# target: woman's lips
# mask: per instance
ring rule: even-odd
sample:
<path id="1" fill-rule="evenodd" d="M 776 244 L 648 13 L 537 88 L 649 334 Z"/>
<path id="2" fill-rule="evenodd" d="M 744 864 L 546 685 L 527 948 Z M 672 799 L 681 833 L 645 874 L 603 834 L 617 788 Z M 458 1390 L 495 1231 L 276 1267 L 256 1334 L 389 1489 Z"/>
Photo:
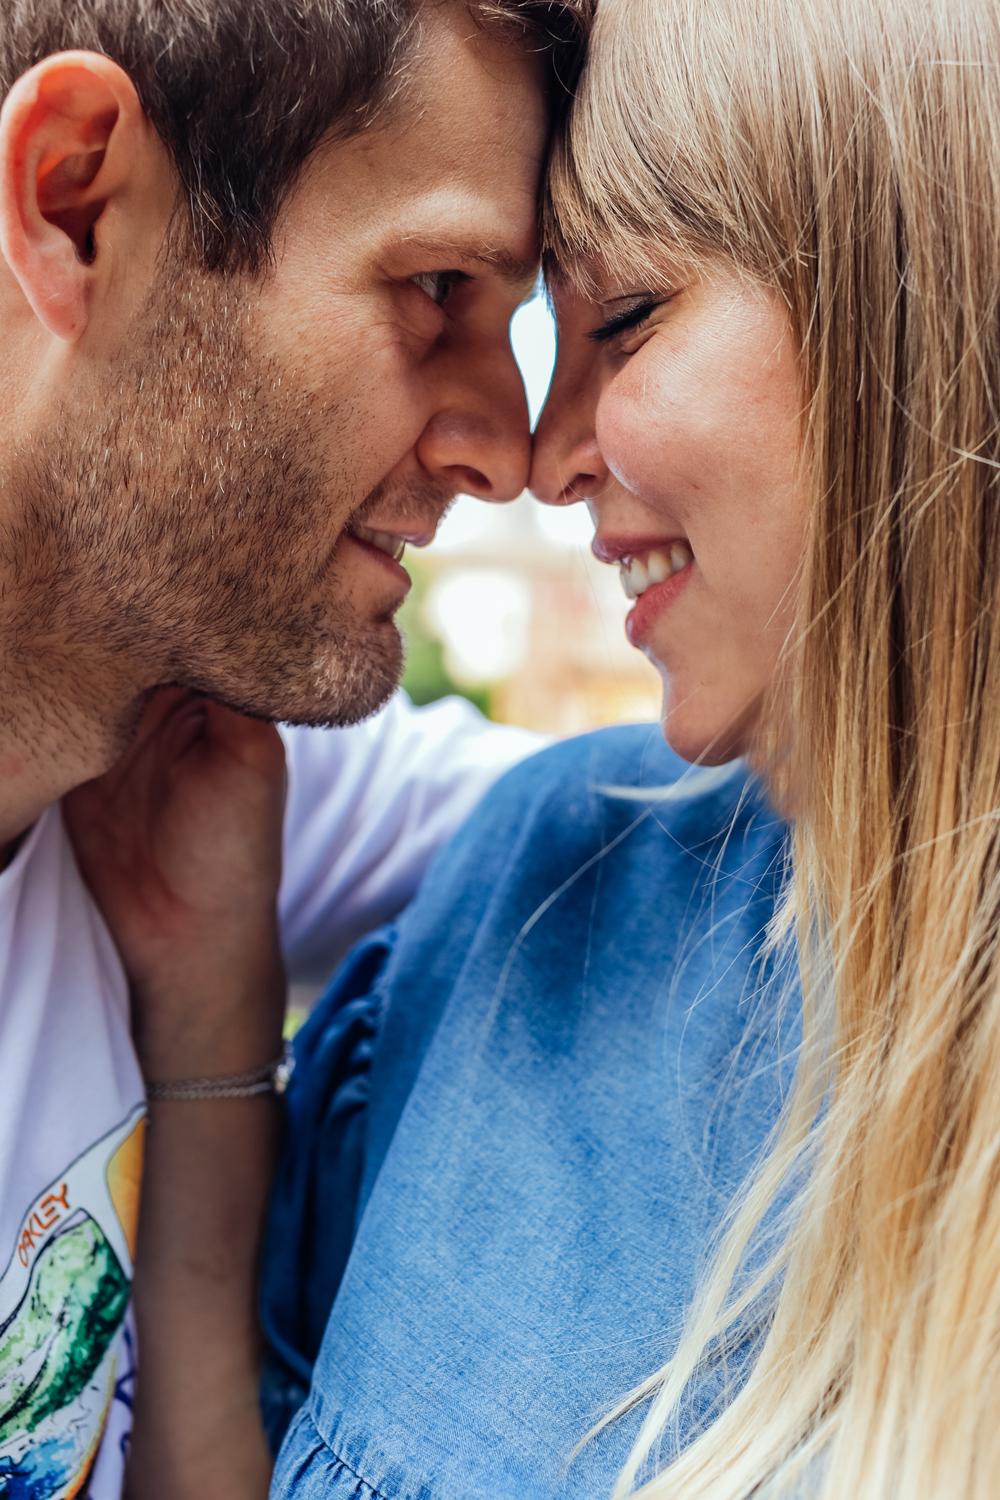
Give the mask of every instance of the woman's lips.
<path id="1" fill-rule="evenodd" d="M 618 563 L 627 558 L 636 558 L 656 550 L 668 550 L 674 545 L 690 546 L 684 535 L 667 536 L 650 534 L 637 535 L 613 534 L 598 531 L 592 539 L 591 550 L 598 561 L 610 564 Z"/>
<path id="2" fill-rule="evenodd" d="M 599 560 L 619 566 L 622 585 L 627 597 L 636 601 L 626 620 L 626 632 L 631 643 L 640 648 L 644 647 L 657 620 L 682 592 L 691 574 L 694 562 L 693 552 L 685 537 L 615 536 L 597 534 L 592 544 L 592 550 Z"/>
<path id="3" fill-rule="evenodd" d="M 693 572 L 694 564 L 693 559 L 663 582 L 652 584 L 636 601 L 626 617 L 625 628 L 630 643 L 640 649 L 645 648 L 659 619 L 684 590 Z"/>

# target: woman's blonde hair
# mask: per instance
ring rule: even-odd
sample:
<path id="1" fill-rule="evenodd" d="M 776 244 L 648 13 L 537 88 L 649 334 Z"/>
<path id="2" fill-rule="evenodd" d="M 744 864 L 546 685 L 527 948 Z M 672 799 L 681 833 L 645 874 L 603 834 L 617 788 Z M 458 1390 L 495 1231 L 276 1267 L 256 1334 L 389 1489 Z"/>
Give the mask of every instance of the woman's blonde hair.
<path id="1" fill-rule="evenodd" d="M 795 816 L 792 903 L 803 993 L 803 1037 L 794 1093 L 768 1156 L 736 1206 L 674 1358 L 622 1404 L 648 1400 L 643 1426 L 615 1493 L 692 1500 L 763 1496 L 992 1500 L 1000 1488 L 1000 16 L 996 0 L 601 0 L 589 64 L 552 162 L 548 232 L 551 255 L 570 274 L 596 255 L 627 290 L 662 284 L 665 268 L 727 262 L 784 297 L 801 349 L 812 498 L 790 679 Z M 681 1396 L 754 1325 L 761 1327 L 752 1367 L 733 1382 L 717 1419 L 694 1434 L 680 1432 Z M 779 1219 L 786 1229 L 764 1264 L 747 1252 Z"/>

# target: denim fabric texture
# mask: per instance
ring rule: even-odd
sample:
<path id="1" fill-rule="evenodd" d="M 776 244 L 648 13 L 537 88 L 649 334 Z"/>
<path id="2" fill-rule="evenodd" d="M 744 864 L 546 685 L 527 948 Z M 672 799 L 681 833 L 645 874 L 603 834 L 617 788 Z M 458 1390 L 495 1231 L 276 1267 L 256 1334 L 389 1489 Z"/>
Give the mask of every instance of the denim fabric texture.
<path id="1" fill-rule="evenodd" d="M 270 1355 L 263 1396 L 271 1433 L 280 1446 L 272 1500 L 596 1500 L 609 1494 L 642 1415 L 633 1411 L 570 1456 L 595 1419 L 669 1355 L 717 1222 L 763 1146 L 791 1077 L 797 1033 L 796 1006 L 778 1006 L 779 980 L 761 944 L 786 872 L 787 831 L 740 766 L 674 787 L 685 768 L 666 748 L 654 726 L 606 731 L 555 747 L 510 771 L 435 864 L 397 930 L 366 940 L 339 972 L 297 1041 L 299 1063 L 290 1093 L 287 1149 L 272 1209 L 261 1299 Z M 673 787 L 674 795 L 627 798 L 608 789 Z M 709 1381 L 686 1415 L 696 1422 L 715 1394 Z"/>

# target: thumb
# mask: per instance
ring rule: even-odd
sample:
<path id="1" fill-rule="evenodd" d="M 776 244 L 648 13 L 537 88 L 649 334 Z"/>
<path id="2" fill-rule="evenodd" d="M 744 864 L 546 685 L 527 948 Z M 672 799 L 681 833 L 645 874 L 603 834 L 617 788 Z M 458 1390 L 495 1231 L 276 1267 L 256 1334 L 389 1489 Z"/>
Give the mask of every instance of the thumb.
<path id="1" fill-rule="evenodd" d="M 228 753 L 245 765 L 268 776 L 284 775 L 285 767 L 285 751 L 281 736 L 275 724 L 251 717 L 216 703 L 203 700 L 206 736 L 210 744 Z"/>

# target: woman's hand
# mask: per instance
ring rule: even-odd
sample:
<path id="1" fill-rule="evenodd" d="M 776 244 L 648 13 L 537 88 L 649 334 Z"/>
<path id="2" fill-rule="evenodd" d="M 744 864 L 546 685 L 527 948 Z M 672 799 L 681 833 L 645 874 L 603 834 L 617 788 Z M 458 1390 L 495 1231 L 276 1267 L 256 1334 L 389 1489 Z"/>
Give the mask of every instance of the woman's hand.
<path id="1" fill-rule="evenodd" d="M 275 729 L 173 690 L 159 694 L 149 705 L 134 746 L 116 769 L 71 794 L 64 809 L 81 867 L 117 943 L 132 985 L 135 1039 L 146 1078 L 161 1082 L 254 1070 L 275 1058 L 280 1050 L 285 991 L 276 920 L 285 782 L 283 748 Z M 272 1097 L 151 1103 L 135 1282 L 141 1360 L 127 1482 L 133 1500 L 262 1500 L 268 1490 L 270 1461 L 257 1402 L 260 1342 L 256 1313 L 256 1267 L 268 1189 L 277 1146 L 279 1116 Z"/>
<path id="2" fill-rule="evenodd" d="M 75 790 L 65 802 L 66 816 L 82 871 L 112 931 L 132 984 L 136 1044 L 146 1076 L 157 1080 L 251 1069 L 268 1061 L 280 1048 L 283 996 L 276 910 L 280 873 L 285 781 L 283 746 L 275 728 L 176 690 L 163 690 L 148 705 L 136 741 L 122 762 L 106 775 Z"/>

